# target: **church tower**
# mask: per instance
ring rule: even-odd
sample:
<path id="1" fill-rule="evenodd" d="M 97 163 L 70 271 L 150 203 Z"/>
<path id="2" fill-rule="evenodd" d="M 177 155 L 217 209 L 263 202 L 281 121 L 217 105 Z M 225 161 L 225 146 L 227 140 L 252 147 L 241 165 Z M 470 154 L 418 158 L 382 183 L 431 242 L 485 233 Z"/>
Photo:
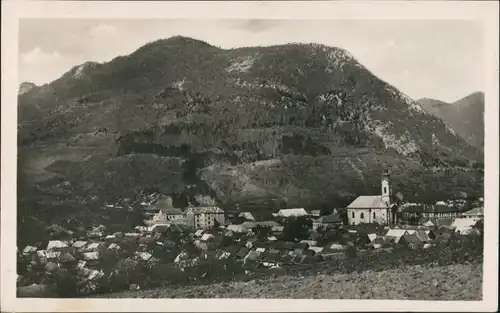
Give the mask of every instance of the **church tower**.
<path id="1" fill-rule="evenodd" d="M 388 205 L 386 206 L 391 206 L 391 199 L 392 193 L 390 181 L 390 177 L 388 172 L 387 172 L 382 175 L 381 182 L 381 191 L 382 201 Z"/>

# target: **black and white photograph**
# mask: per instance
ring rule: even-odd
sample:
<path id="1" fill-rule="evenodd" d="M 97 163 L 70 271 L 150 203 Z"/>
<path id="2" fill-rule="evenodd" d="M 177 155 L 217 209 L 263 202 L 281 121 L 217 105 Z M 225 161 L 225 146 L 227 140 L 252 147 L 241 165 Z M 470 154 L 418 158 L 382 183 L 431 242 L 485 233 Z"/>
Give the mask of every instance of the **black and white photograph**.
<path id="1" fill-rule="evenodd" d="M 461 301 L 466 303 L 483 302 L 486 279 L 496 279 L 498 242 L 498 83 L 492 82 L 498 62 L 498 41 L 488 34 L 483 12 L 496 6 L 468 3 L 478 14 L 469 18 L 331 18 L 276 18 L 226 13 L 222 17 L 151 16 L 89 16 L 90 8 L 99 10 L 99 3 L 90 3 L 84 17 L 74 10 L 67 16 L 18 18 L 15 61 L 5 64 L 2 46 L 2 95 L 4 91 L 4 65 L 14 73 L 9 85 L 15 88 L 14 102 L 2 102 L 2 264 L 6 258 L 3 244 L 8 240 L 15 263 L 9 266 L 15 287 L 5 285 L 20 304 L 26 298 L 98 300 L 113 299 L 276 299 Z M 6 105 L 10 113 L 9 129 L 3 127 Z M 15 156 L 9 165 L 5 164 L 4 152 Z M 490 297 L 497 297 L 496 286 L 492 286 Z M 6 197 L 16 205 L 6 207 Z M 484 266 L 489 252 L 490 268 Z M 196 4 L 208 10 L 210 4 Z"/>

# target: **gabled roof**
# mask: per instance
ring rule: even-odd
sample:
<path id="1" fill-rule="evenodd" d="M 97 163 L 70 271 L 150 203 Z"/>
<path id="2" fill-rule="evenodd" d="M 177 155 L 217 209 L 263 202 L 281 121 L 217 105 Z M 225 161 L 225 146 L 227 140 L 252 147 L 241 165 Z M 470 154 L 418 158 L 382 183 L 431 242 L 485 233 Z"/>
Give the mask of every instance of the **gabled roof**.
<path id="1" fill-rule="evenodd" d="M 23 250 L 23 253 L 31 253 L 37 251 L 37 248 L 33 246 L 28 246 L 30 245 L 26 246 Z"/>
<path id="2" fill-rule="evenodd" d="M 417 230 L 416 235 L 420 240 L 424 242 L 429 241 L 430 241 L 430 239 L 428 235 L 425 230 Z"/>
<path id="3" fill-rule="evenodd" d="M 87 241 L 78 241 L 74 242 L 72 246 L 76 248 L 80 248 L 84 247 L 87 243 Z"/>
<path id="4" fill-rule="evenodd" d="M 393 237 L 398 238 L 405 235 L 405 234 L 409 234 L 408 233 L 406 230 L 402 229 L 389 229 L 385 236 L 388 237 Z"/>
<path id="5" fill-rule="evenodd" d="M 230 231 L 241 233 L 245 233 L 249 230 L 242 225 L 238 225 L 232 224 L 226 227 L 227 230 Z"/>
<path id="6" fill-rule="evenodd" d="M 350 209 L 360 209 L 379 208 L 388 208 L 388 205 L 384 202 L 382 200 L 382 196 L 378 195 L 373 195 L 375 196 L 360 196 L 353 201 L 347 208 Z"/>
<path id="7" fill-rule="evenodd" d="M 98 260 L 100 257 L 99 253 L 97 252 L 88 252 L 83 254 L 84 260 Z"/>
<path id="8" fill-rule="evenodd" d="M 416 234 L 407 234 L 403 236 L 406 241 L 411 244 L 421 244 L 422 242 L 417 236 Z"/>
<path id="9" fill-rule="evenodd" d="M 65 243 L 59 240 L 58 240 L 49 241 L 49 242 L 47 246 L 47 250 L 55 249 L 60 248 L 64 248 L 68 247 Z"/>
<path id="10" fill-rule="evenodd" d="M 259 258 L 260 254 L 259 252 L 255 251 L 249 251 L 247 255 L 243 258 L 247 261 L 250 260 L 257 260 Z"/>
<path id="11" fill-rule="evenodd" d="M 255 220 L 255 219 L 251 213 L 249 212 L 243 212 L 239 214 L 239 217 L 242 217 L 248 220 L 253 220 L 251 221 Z"/>
<path id="12" fill-rule="evenodd" d="M 463 213 L 463 215 L 468 216 L 484 216 L 484 208 L 482 207 L 477 207 L 479 208 L 474 208 Z"/>
<path id="13" fill-rule="evenodd" d="M 272 221 L 261 221 L 257 222 L 254 222 L 255 226 L 270 227 L 277 227 L 281 226 L 278 222 Z"/>
<path id="14" fill-rule="evenodd" d="M 136 254 L 140 259 L 144 261 L 148 261 L 152 256 L 150 253 L 146 252 L 136 252 Z"/>
<path id="15" fill-rule="evenodd" d="M 309 246 L 315 246 L 317 245 L 317 241 L 311 240 L 302 240 L 298 243 L 302 243 L 300 244 L 304 243 L 308 245 Z"/>
<path id="16" fill-rule="evenodd" d="M 423 225 L 426 226 L 431 227 L 435 225 L 431 220 L 427 220 Z"/>
<path id="17" fill-rule="evenodd" d="M 281 209 L 278 211 L 278 215 L 281 216 L 285 217 L 298 216 L 304 216 L 308 215 L 307 211 L 303 208 L 293 208 L 291 209 Z"/>
<path id="18" fill-rule="evenodd" d="M 76 258 L 72 255 L 70 253 L 66 253 L 62 255 L 61 255 L 59 259 L 60 262 L 67 263 L 71 262 L 76 261 Z"/>
<path id="19" fill-rule="evenodd" d="M 94 242 L 90 244 L 87 247 L 87 249 L 96 249 L 100 247 L 102 243 L 98 242 Z"/>
<path id="20" fill-rule="evenodd" d="M 371 233 L 367 235 L 370 241 L 373 241 L 378 237 L 376 233 Z"/>
<path id="21" fill-rule="evenodd" d="M 245 247 L 246 248 L 241 248 L 236 254 L 238 257 L 243 258 L 246 256 L 249 251 L 249 249 Z"/>
<path id="22" fill-rule="evenodd" d="M 454 220 L 451 226 L 452 227 L 459 229 L 462 228 L 469 228 L 473 226 L 478 222 L 476 221 L 471 219 L 463 218 L 458 218 Z"/>
<path id="23" fill-rule="evenodd" d="M 224 211 L 218 207 L 216 206 L 213 206 L 209 207 L 190 207 L 186 209 L 185 214 L 197 214 L 220 213 L 224 213 Z"/>
<path id="24" fill-rule="evenodd" d="M 207 233 L 206 233 L 202 235 L 200 239 L 202 241 L 206 241 L 212 238 L 214 238 L 214 235 Z"/>
<path id="25" fill-rule="evenodd" d="M 311 246 L 310 248 L 309 246 L 309 250 L 311 250 L 315 252 L 315 253 L 319 253 L 323 251 L 324 248 L 322 247 Z"/>

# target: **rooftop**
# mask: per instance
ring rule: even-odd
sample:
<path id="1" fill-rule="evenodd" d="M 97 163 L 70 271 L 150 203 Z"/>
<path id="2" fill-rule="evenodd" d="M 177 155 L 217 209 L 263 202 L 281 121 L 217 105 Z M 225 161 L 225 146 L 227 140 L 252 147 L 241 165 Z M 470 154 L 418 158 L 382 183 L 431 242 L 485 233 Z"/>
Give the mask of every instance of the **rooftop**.
<path id="1" fill-rule="evenodd" d="M 208 207 L 190 207 L 186 209 L 185 214 L 198 214 L 217 213 L 224 213 L 224 211 L 218 207 L 216 206 L 212 206 Z"/>
<path id="2" fill-rule="evenodd" d="M 383 201 L 382 200 L 382 196 L 380 195 L 374 195 L 372 196 L 360 196 L 353 201 L 347 208 L 350 209 L 360 209 L 379 208 L 388 208 L 388 205 Z"/>

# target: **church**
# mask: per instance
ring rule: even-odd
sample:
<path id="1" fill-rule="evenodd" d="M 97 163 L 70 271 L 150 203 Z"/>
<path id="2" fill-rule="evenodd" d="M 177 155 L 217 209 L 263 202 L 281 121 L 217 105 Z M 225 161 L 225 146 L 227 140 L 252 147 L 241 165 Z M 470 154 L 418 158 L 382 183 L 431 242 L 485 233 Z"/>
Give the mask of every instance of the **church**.
<path id="1" fill-rule="evenodd" d="M 349 225 L 356 225 L 366 223 L 376 223 L 382 225 L 387 225 L 394 221 L 393 219 L 395 204 L 391 203 L 392 197 L 392 192 L 389 173 L 382 174 L 381 183 L 381 195 L 360 196 L 355 199 L 347 208 L 348 219 Z"/>

